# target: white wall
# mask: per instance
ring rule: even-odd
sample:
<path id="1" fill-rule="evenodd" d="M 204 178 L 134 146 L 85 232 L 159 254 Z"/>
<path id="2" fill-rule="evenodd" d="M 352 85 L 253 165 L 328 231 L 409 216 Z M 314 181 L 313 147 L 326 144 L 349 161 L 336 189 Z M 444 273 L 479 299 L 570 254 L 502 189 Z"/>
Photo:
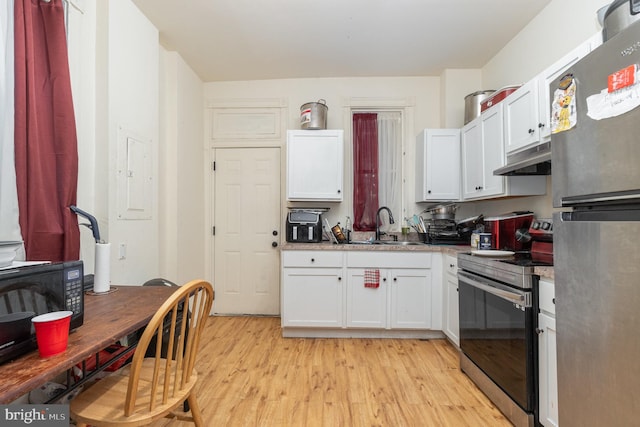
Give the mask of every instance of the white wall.
<path id="1" fill-rule="evenodd" d="M 79 160 L 78 173 L 77 206 L 90 213 L 95 211 L 96 181 L 95 168 L 96 132 L 95 128 L 96 100 L 95 96 L 96 72 L 95 50 L 96 42 L 96 2 L 83 2 L 71 0 L 68 15 L 68 51 L 77 133 L 78 155 Z M 84 260 L 85 273 L 94 273 L 94 241 L 91 231 L 83 227 L 80 229 L 81 245 L 80 258 Z M 80 219 L 80 223 L 87 223 L 85 219 Z"/>
<path id="2" fill-rule="evenodd" d="M 115 284 L 140 284 L 157 275 L 159 234 L 157 201 L 158 187 L 157 181 L 158 173 L 157 163 L 159 138 L 159 54 L 158 31 L 129 0 L 108 1 L 100 0 L 98 4 L 97 23 L 97 104 L 95 172 L 96 177 L 95 196 L 95 211 L 101 226 L 102 238 L 111 243 L 111 281 Z M 151 162 L 149 194 L 145 194 L 150 200 L 143 219 L 123 219 L 119 203 L 129 196 L 122 191 L 122 181 L 126 180 L 127 166 L 123 162 L 126 150 L 126 134 L 150 143 L 148 154 Z M 126 246 L 126 257 L 120 260 L 118 247 L 122 244 Z"/>
<path id="3" fill-rule="evenodd" d="M 412 154 L 415 150 L 415 136 L 424 127 L 440 127 L 441 118 L 440 101 L 440 77 L 383 77 L 379 78 L 326 78 L 223 82 L 204 83 L 205 100 L 222 99 L 243 99 L 282 98 L 288 101 L 288 129 L 299 129 L 300 106 L 305 103 L 325 99 L 328 105 L 327 128 L 332 129 L 346 129 L 350 124 L 345 122 L 345 106 L 352 98 L 393 99 L 405 98 L 411 100 L 414 106 L 413 129 L 409 130 L 413 137 L 406 141 L 405 175 L 408 183 L 406 194 L 414 194 L 414 159 Z M 345 187 L 345 200 L 341 203 L 322 203 L 332 209 L 324 216 L 333 224 L 339 221 L 344 224 L 346 215 L 352 216 L 351 202 L 352 194 L 349 188 Z M 417 209 L 412 200 L 406 199 L 405 206 L 412 214 Z M 345 169 L 345 182 L 349 185 L 350 164 Z M 346 150 L 350 150 L 350 141 L 345 141 Z M 401 213 L 393 212 L 399 218 Z M 283 164 L 282 177 L 286 165 Z"/>
<path id="4" fill-rule="evenodd" d="M 596 15 L 597 10 L 612 0 L 554 0 L 539 14 L 490 61 L 482 68 L 483 82 L 484 86 L 497 88 L 526 82 L 574 48 L 601 30 Z"/>
<path id="5" fill-rule="evenodd" d="M 161 56 L 161 147 L 159 161 L 160 250 L 160 276 L 178 283 L 184 283 L 195 278 L 205 278 L 205 237 L 209 235 L 205 230 L 205 171 L 203 159 L 207 157 L 203 144 L 204 113 L 203 104 L 203 85 L 201 81 L 179 54 L 162 49 Z"/>
<path id="6" fill-rule="evenodd" d="M 482 87 L 482 74 L 480 69 L 446 69 L 441 76 L 441 109 L 442 113 L 441 128 L 461 128 L 464 124 L 465 97 L 470 94 L 479 90 L 498 89 L 496 88 Z"/>

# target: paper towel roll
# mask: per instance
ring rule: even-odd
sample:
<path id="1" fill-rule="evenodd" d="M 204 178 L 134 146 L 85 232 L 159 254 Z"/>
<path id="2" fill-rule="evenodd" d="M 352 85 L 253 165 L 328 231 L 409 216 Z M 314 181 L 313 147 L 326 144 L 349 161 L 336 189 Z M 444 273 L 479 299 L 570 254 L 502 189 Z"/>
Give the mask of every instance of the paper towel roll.
<path id="1" fill-rule="evenodd" d="M 94 280 L 93 291 L 96 293 L 102 293 L 110 291 L 110 243 L 96 243 L 95 250 L 95 259 Z"/>

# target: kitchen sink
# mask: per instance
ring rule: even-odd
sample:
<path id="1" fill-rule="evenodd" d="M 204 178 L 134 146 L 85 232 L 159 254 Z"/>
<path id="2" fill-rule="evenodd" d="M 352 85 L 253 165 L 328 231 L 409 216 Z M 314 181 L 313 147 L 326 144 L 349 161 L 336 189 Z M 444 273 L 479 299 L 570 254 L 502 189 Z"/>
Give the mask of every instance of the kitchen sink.
<path id="1" fill-rule="evenodd" d="M 374 244 L 395 245 L 399 246 L 418 245 L 424 245 L 424 243 L 423 242 L 413 241 L 375 241 L 373 242 Z"/>

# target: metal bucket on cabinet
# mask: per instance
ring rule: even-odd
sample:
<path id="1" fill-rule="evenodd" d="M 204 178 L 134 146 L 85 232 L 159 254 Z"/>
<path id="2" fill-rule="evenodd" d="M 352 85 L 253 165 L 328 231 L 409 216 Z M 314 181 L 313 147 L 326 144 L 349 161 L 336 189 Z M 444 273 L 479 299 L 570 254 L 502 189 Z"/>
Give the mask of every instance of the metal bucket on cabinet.
<path id="1" fill-rule="evenodd" d="M 301 115 L 300 120 L 301 129 L 327 129 L 327 116 L 328 108 L 324 99 L 321 99 L 316 102 L 311 102 L 303 104 L 300 108 Z"/>
<path id="2" fill-rule="evenodd" d="M 470 94 L 465 97 L 464 123 L 465 125 L 480 115 L 481 111 L 481 102 L 487 98 L 496 91 L 493 90 L 482 90 Z"/>

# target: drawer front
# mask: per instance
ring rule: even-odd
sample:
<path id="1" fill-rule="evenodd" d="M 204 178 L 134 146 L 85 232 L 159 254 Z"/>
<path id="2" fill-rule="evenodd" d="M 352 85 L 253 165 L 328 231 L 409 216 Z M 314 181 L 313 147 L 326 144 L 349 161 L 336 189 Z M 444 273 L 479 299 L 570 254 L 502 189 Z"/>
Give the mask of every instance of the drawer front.
<path id="1" fill-rule="evenodd" d="M 448 255 L 446 255 L 444 259 L 444 270 L 447 274 L 455 276 L 457 275 L 457 269 L 458 271 L 457 262 L 458 261 L 456 256 Z"/>
<path id="2" fill-rule="evenodd" d="M 336 267 L 341 268 L 343 265 L 343 252 L 339 251 L 282 251 L 283 267 Z"/>
<path id="3" fill-rule="evenodd" d="M 347 252 L 347 267 L 366 268 L 431 268 L 431 254 L 427 252 L 408 252 L 410 251 L 396 252 L 385 251 L 377 252 L 361 252 L 357 251 L 355 252 Z"/>
<path id="4" fill-rule="evenodd" d="M 553 282 L 542 279 L 539 282 L 539 304 L 540 310 L 555 315 L 555 290 Z"/>

